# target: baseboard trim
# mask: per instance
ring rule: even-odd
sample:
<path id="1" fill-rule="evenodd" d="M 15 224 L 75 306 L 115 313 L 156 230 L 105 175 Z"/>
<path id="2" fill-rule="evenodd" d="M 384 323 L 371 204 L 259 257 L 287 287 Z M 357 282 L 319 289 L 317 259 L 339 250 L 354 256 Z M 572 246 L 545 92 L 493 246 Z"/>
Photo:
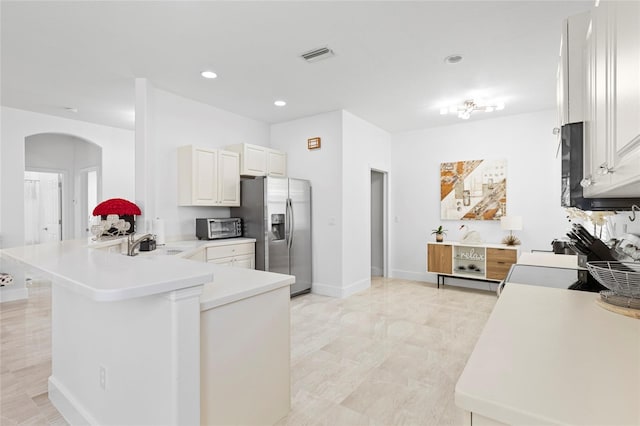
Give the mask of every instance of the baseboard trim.
<path id="1" fill-rule="evenodd" d="M 444 286 L 461 287 L 494 292 L 498 283 L 490 281 L 478 281 L 466 280 L 462 278 L 456 278 L 451 276 L 447 276 Z M 391 278 L 396 278 L 431 283 L 436 285 L 437 281 L 437 274 L 433 273 L 419 273 L 411 271 L 397 270 L 392 270 Z"/>
<path id="2" fill-rule="evenodd" d="M 342 288 L 336 286 L 314 282 L 312 285 L 312 290 L 311 290 L 313 294 L 337 298 L 341 298 L 342 292 Z"/>
<path id="3" fill-rule="evenodd" d="M 71 394 L 68 389 L 52 376 L 50 376 L 48 380 L 48 395 L 49 399 L 53 405 L 60 413 L 69 424 L 73 425 L 84 424 L 96 425 L 100 423 L 94 418 L 87 411 Z"/>
<path id="4" fill-rule="evenodd" d="M 26 287 L 20 287 L 14 288 L 6 287 L 2 287 L 0 291 L 0 303 L 5 302 L 27 299 L 28 297 L 28 291 Z"/>
<path id="5" fill-rule="evenodd" d="M 349 297 L 353 294 L 363 290 L 365 290 L 371 287 L 371 278 L 369 277 L 353 283 L 343 288 L 343 298 Z"/>
<path id="6" fill-rule="evenodd" d="M 371 278 L 366 278 L 343 287 L 334 286 L 320 283 L 312 283 L 312 293 L 325 296 L 337 298 L 346 298 L 357 292 L 370 288 L 371 284 Z"/>

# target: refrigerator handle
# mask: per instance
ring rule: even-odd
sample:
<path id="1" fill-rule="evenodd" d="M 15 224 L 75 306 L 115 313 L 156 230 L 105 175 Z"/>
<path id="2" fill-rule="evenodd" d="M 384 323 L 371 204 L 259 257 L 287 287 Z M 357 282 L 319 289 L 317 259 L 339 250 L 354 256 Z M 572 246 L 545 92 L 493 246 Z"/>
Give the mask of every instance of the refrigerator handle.
<path id="1" fill-rule="evenodd" d="M 292 244 L 293 236 L 294 222 L 294 218 L 292 204 L 291 198 L 287 198 L 287 214 L 289 217 L 289 233 L 288 248 L 290 249 Z"/>

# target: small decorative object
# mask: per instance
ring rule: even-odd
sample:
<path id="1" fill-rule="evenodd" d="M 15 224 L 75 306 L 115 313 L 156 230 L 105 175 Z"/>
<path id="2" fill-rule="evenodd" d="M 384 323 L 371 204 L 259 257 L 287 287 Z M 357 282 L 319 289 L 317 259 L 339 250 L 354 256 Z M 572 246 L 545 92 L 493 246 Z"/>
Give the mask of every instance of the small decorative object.
<path id="1" fill-rule="evenodd" d="M 522 244 L 519 239 L 512 234 L 514 230 L 523 230 L 522 220 L 522 216 L 503 216 L 501 219 L 501 228 L 504 230 L 509 230 L 510 234 L 504 237 L 501 242 L 506 245 L 511 246 Z"/>
<path id="2" fill-rule="evenodd" d="M 437 228 L 432 230 L 432 235 L 435 234 L 436 236 L 436 242 L 442 242 L 444 239 L 444 235 L 445 237 L 447 229 L 443 229 L 442 225 L 441 225 Z"/>
<path id="3" fill-rule="evenodd" d="M 91 226 L 91 231 L 97 238 L 106 237 L 121 236 L 131 234 L 135 231 L 135 215 L 141 215 L 141 210 L 137 205 L 127 200 L 119 198 L 112 198 L 104 201 L 97 205 L 93 211 L 93 215 L 102 217 L 100 222 Z"/>
<path id="4" fill-rule="evenodd" d="M 460 241 L 461 243 L 472 244 L 479 244 L 483 241 L 478 231 L 472 230 L 466 225 L 462 225 L 459 229 L 465 231 L 465 233 L 461 239 Z"/>
<path id="5" fill-rule="evenodd" d="M 314 137 L 316 138 L 312 138 L 308 139 L 308 148 L 309 150 L 318 149 L 321 147 L 321 138 L 319 137 Z"/>

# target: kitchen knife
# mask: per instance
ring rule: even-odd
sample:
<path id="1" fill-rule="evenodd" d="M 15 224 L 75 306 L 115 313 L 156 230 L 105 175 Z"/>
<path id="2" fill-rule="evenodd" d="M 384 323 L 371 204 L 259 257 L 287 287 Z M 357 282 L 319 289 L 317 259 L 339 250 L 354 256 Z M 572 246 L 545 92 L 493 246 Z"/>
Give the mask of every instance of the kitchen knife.
<path id="1" fill-rule="evenodd" d="M 567 234 L 571 239 L 576 241 L 580 243 L 583 247 L 587 248 L 589 247 L 591 243 L 587 240 L 579 233 L 574 230 L 572 231 L 571 231 Z"/>

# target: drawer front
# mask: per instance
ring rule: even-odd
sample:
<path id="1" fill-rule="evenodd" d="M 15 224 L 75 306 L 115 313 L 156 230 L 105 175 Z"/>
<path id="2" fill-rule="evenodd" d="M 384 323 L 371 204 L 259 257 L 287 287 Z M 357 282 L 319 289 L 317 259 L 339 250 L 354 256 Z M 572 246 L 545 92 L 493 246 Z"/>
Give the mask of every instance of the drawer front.
<path id="1" fill-rule="evenodd" d="M 517 250 L 503 249 L 487 248 L 486 267 L 486 275 L 487 279 L 498 280 L 503 280 L 507 275 L 512 264 L 516 263 L 517 259 Z"/>
<path id="2" fill-rule="evenodd" d="M 505 279 L 513 263 L 499 262 L 493 262 L 491 263 L 487 262 L 486 271 L 486 278 L 493 280 L 501 280 Z"/>
<path id="3" fill-rule="evenodd" d="M 499 262 L 516 263 L 517 259 L 517 250 L 507 249 L 487 248 L 487 256 L 486 254 L 487 263 L 494 262 Z"/>
<path id="4" fill-rule="evenodd" d="M 230 257 L 239 255 L 252 254 L 254 253 L 254 243 L 247 243 L 241 244 L 226 245 L 215 247 L 211 247 L 207 248 L 207 260 L 220 259 L 218 258 Z"/>

